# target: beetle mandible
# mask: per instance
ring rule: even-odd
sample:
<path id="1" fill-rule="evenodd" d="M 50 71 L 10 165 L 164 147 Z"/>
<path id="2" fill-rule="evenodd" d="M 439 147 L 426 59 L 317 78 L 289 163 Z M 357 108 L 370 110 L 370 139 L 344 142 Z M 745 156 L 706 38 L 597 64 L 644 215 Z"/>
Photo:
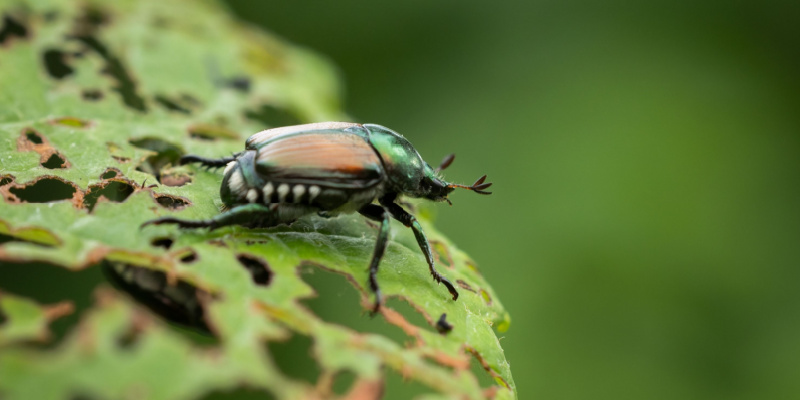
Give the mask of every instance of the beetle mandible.
<path id="1" fill-rule="evenodd" d="M 446 182 L 438 174 L 453 161 L 454 155 L 447 156 L 436 170 L 425 162 L 406 138 L 381 125 L 340 122 L 325 122 L 268 129 L 252 135 L 246 142 L 246 149 L 227 158 L 212 159 L 191 155 L 181 157 L 180 164 L 197 163 L 207 167 L 225 167 L 220 193 L 225 211 L 207 220 L 184 220 L 172 217 L 164 217 L 149 221 L 144 224 L 175 224 L 182 228 L 215 228 L 231 225 L 251 227 L 268 227 L 291 223 L 302 216 L 314 213 L 329 215 L 356 211 L 368 218 L 381 223 L 369 268 L 369 285 L 375 296 L 373 313 L 378 311 L 382 301 L 377 275 L 379 264 L 388 243 L 390 217 L 396 219 L 412 230 L 425 257 L 434 280 L 445 285 L 455 301 L 459 293 L 450 281 L 436 270 L 429 243 L 418 221 L 395 201 L 401 196 L 451 202 L 446 197 L 456 188 L 464 188 L 480 194 L 491 194 L 485 191 L 492 183 L 484 183 L 485 175 L 469 186 Z"/>

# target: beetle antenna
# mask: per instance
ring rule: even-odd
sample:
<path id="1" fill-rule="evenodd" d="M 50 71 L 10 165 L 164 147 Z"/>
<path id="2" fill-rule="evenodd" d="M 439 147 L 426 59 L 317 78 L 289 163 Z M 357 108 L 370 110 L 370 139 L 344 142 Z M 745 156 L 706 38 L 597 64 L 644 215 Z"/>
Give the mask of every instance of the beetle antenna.
<path id="1" fill-rule="evenodd" d="M 462 188 L 466 189 L 471 190 L 477 193 L 486 195 L 491 194 L 491 192 L 487 192 L 483 189 L 486 189 L 492 185 L 492 183 L 484 183 L 487 176 L 483 175 L 470 186 L 463 185 L 457 184 L 448 184 L 447 187 L 452 188 Z"/>
<path id="2" fill-rule="evenodd" d="M 434 170 L 437 174 L 439 173 L 451 165 L 454 160 L 455 156 L 454 152 L 444 158 L 438 167 Z"/>

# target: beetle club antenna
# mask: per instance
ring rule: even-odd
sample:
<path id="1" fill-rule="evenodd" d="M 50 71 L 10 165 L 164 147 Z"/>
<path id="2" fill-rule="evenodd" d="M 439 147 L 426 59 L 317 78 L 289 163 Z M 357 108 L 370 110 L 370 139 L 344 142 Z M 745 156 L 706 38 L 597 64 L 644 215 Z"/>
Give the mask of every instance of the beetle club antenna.
<path id="1" fill-rule="evenodd" d="M 438 167 L 434 170 L 437 174 L 447 168 L 454 161 L 455 155 L 456 154 L 452 153 L 444 158 Z"/>
<path id="2" fill-rule="evenodd" d="M 487 192 L 483 190 L 493 185 L 490 183 L 484 183 L 487 176 L 483 175 L 470 186 L 463 185 L 457 184 L 448 184 L 447 187 L 450 188 L 462 188 L 470 190 L 480 194 L 487 195 L 491 194 L 491 192 Z"/>

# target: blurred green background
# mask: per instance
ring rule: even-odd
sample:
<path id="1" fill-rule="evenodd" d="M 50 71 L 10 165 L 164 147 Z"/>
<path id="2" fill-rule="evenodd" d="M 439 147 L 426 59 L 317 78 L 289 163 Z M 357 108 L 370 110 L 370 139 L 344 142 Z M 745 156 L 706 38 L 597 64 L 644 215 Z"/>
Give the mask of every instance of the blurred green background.
<path id="1" fill-rule="evenodd" d="M 458 156 L 446 177 L 467 184 L 486 172 L 495 184 L 492 197 L 480 197 L 464 191 L 453 195 L 454 207 L 438 206 L 439 227 L 474 258 L 513 316 L 512 327 L 502 340 L 522 399 L 774 399 L 800 396 L 800 211 L 798 132 L 800 119 L 800 2 L 696 2 L 692 1 L 608 2 L 431 2 L 419 0 L 398 2 L 295 2 L 235 0 L 228 3 L 244 19 L 327 56 L 339 68 L 346 90 L 342 101 L 356 121 L 381 123 L 406 135 L 431 164 L 454 151 Z"/>

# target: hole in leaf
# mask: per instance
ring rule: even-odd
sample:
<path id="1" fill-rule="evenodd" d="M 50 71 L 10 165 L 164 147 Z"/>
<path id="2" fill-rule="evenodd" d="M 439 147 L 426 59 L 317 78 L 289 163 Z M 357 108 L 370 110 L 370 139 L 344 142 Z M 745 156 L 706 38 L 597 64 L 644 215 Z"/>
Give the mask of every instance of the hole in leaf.
<path id="1" fill-rule="evenodd" d="M 27 28 L 21 23 L 14 19 L 8 15 L 4 15 L 3 20 L 2 27 L 0 27 L 0 45 L 4 44 L 12 38 L 16 37 L 19 38 L 26 38 L 28 34 Z"/>
<path id="2" fill-rule="evenodd" d="M 187 282 L 179 281 L 174 285 L 168 284 L 166 274 L 162 271 L 120 263 L 103 261 L 103 271 L 114 286 L 130 294 L 133 298 L 164 318 L 171 321 L 208 332 L 208 327 L 204 320 L 204 312 L 200 297 L 208 295 Z"/>
<path id="3" fill-rule="evenodd" d="M 91 212 L 101 197 L 109 201 L 119 203 L 125 200 L 134 192 L 135 188 L 128 182 L 120 180 L 116 180 L 114 181 L 104 181 L 96 185 L 90 186 L 84 197 L 84 206 Z"/>
<path id="4" fill-rule="evenodd" d="M 10 175 L 6 175 L 1 177 L 0 178 L 0 186 L 4 186 L 14 181 L 14 177 Z"/>
<path id="5" fill-rule="evenodd" d="M 117 85 L 112 89 L 119 93 L 125 105 L 138 111 L 147 112 L 147 107 L 145 101 L 136 91 L 136 83 L 119 58 L 110 52 L 108 48 L 95 37 L 87 34 L 84 34 L 74 37 L 102 57 L 105 62 L 105 67 L 103 71 L 114 79 Z M 90 26 L 89 31 L 102 24 L 107 20 L 105 15 L 97 10 L 93 11 L 89 10 L 85 16 L 84 22 Z"/>
<path id="6" fill-rule="evenodd" d="M 199 399 L 201 400 L 275 400 L 276 398 L 272 393 L 262 388 L 255 388 L 248 386 L 240 386 L 233 389 L 225 390 L 220 390 L 222 389 L 211 391 Z"/>
<path id="7" fill-rule="evenodd" d="M 305 264 L 299 268 L 301 278 L 316 292 L 316 296 L 301 299 L 301 304 L 309 308 L 321 319 L 327 322 L 349 327 L 357 331 L 374 333 L 385 337 L 401 345 L 407 338 L 403 331 L 378 316 L 370 318 L 368 312 L 361 306 L 361 293 L 354 289 L 351 275 L 329 270 L 321 266 L 310 264 Z M 373 297 L 369 296 L 368 300 L 370 305 Z"/>
<path id="8" fill-rule="evenodd" d="M 228 139 L 240 139 L 237 133 L 227 128 L 221 126 L 206 124 L 196 124 L 189 127 L 188 130 L 189 136 L 196 139 L 205 140 Z"/>
<path id="9" fill-rule="evenodd" d="M 66 53 L 60 50 L 54 49 L 48 49 L 43 54 L 43 61 L 47 72 L 52 78 L 60 80 L 74 73 L 74 69 L 66 63 Z"/>
<path id="10" fill-rule="evenodd" d="M 155 198 L 158 204 L 165 208 L 174 210 L 178 210 L 182 209 L 191 204 L 189 200 L 179 197 L 170 195 L 162 194 L 157 194 Z"/>
<path id="11" fill-rule="evenodd" d="M 266 286 L 271 282 L 272 273 L 267 263 L 261 258 L 246 254 L 239 254 L 237 257 L 238 261 L 246 268 L 251 275 L 254 283 L 260 286 Z"/>
<path id="12" fill-rule="evenodd" d="M 386 377 L 385 382 L 384 393 L 390 393 L 399 395 L 399 398 L 405 398 L 409 399 L 421 397 L 426 394 L 431 394 L 433 390 L 420 382 L 415 380 L 410 380 L 405 378 L 392 368 L 384 367 L 385 375 Z"/>
<path id="13" fill-rule="evenodd" d="M 145 138 L 131 139 L 128 142 L 135 147 L 155 152 L 155 154 L 148 156 L 143 163 L 139 165 L 136 169 L 137 170 L 154 175 L 159 182 L 161 181 L 161 169 L 168 165 L 177 165 L 178 161 L 184 152 L 180 146 L 158 138 L 152 137 L 143 137 Z"/>
<path id="14" fill-rule="evenodd" d="M 349 370 L 338 371 L 335 375 L 332 386 L 333 393 L 340 395 L 344 395 L 353 385 L 356 381 L 357 375 Z"/>
<path id="15" fill-rule="evenodd" d="M 50 325 L 50 330 L 53 334 L 47 344 L 48 347 L 57 345 L 61 339 L 75 327 L 84 311 L 93 306 L 95 301 L 93 295 L 94 289 L 105 281 L 101 269 L 91 265 L 79 270 L 68 270 L 61 266 L 43 262 L 30 262 L 18 263 L 4 260 L 0 269 L 0 279 L 3 291 L 35 300 L 37 303 L 45 305 L 57 303 L 68 299 L 74 305 L 74 312 L 54 320 Z"/>
<path id="16" fill-rule="evenodd" d="M 83 99 L 91 101 L 97 101 L 103 98 L 103 92 L 97 89 L 86 89 L 82 91 L 82 95 Z"/>
<path id="17" fill-rule="evenodd" d="M 302 123 L 302 122 L 295 114 L 288 110 L 276 107 L 268 104 L 265 104 L 255 110 L 251 110 L 245 111 L 245 117 L 269 127 L 273 127 L 295 125 Z"/>
<path id="18" fill-rule="evenodd" d="M 54 124 L 73 127 L 81 128 L 85 128 L 91 125 L 91 122 L 89 121 L 74 117 L 61 117 L 49 121 Z"/>
<path id="19" fill-rule="evenodd" d="M 43 177 L 32 183 L 29 183 L 20 187 L 13 187 L 8 190 L 17 197 L 21 202 L 38 203 L 45 203 L 71 199 L 76 192 L 77 188 L 72 184 L 55 177 Z"/>
<path id="20" fill-rule="evenodd" d="M 67 161 L 63 156 L 56 152 L 52 154 L 45 162 L 41 164 L 44 167 L 50 169 L 62 169 L 67 167 Z"/>
<path id="21" fill-rule="evenodd" d="M 122 175 L 121 171 L 115 168 L 111 167 L 109 168 L 108 168 L 101 174 L 100 178 L 103 179 L 109 179 L 117 177 Z"/>
<path id="22" fill-rule="evenodd" d="M 171 238 L 167 237 L 163 237 L 161 238 L 155 238 L 151 241 L 151 245 L 155 247 L 162 247 L 166 249 L 170 249 L 174 242 Z"/>
<path id="23" fill-rule="evenodd" d="M 163 95 L 159 95 L 155 97 L 156 102 L 164 108 L 169 111 L 175 112 L 188 115 L 191 114 L 191 110 L 183 106 Z"/>
<path id="24" fill-rule="evenodd" d="M 321 370 L 312 353 L 313 340 L 307 336 L 295 333 L 289 340 L 282 342 L 273 341 L 267 342 L 267 348 L 269 353 L 281 372 L 292 378 L 298 379 L 311 383 L 315 383 L 319 378 Z"/>
<path id="25" fill-rule="evenodd" d="M 187 253 L 179 258 L 181 262 L 186 263 L 191 263 L 197 261 L 198 257 L 197 253 L 193 250 L 189 249 Z"/>
<path id="26" fill-rule="evenodd" d="M 116 345 L 121 349 L 126 350 L 130 350 L 136 347 L 140 340 L 142 335 L 142 330 L 138 328 L 133 321 L 127 328 L 126 330 L 116 337 Z"/>
<path id="27" fill-rule="evenodd" d="M 472 351 L 468 351 L 472 356 L 470 362 L 470 373 L 475 376 L 478 381 L 479 385 L 483 388 L 491 387 L 497 384 L 492 376 L 481 363 L 479 357 Z"/>
<path id="28" fill-rule="evenodd" d="M 36 144 L 42 144 L 43 140 L 41 136 L 35 131 L 31 129 L 27 129 L 25 132 L 25 136 L 29 142 Z"/>

